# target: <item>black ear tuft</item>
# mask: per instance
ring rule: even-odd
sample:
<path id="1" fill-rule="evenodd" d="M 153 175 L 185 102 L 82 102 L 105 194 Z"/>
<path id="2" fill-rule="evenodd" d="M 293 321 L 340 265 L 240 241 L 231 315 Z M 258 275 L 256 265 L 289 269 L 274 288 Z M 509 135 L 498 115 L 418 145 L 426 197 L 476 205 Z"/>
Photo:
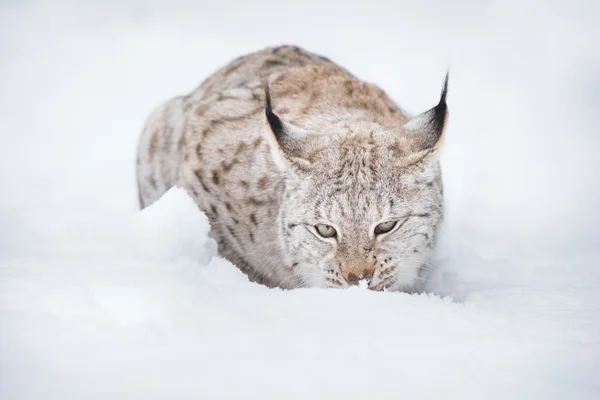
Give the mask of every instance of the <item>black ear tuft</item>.
<path id="1" fill-rule="evenodd" d="M 272 112 L 272 107 L 269 86 L 268 82 L 265 82 L 265 111 L 267 120 L 274 135 L 277 141 L 280 142 L 282 141 L 285 135 L 285 130 L 284 125 L 280 118 Z"/>
<path id="2" fill-rule="evenodd" d="M 448 88 L 449 75 L 449 71 L 446 72 L 446 73 L 443 87 L 440 100 L 440 104 L 446 104 L 446 99 Z"/>
<path id="3" fill-rule="evenodd" d="M 447 114 L 447 105 L 446 100 L 448 88 L 449 75 L 449 71 L 447 71 L 445 77 L 441 95 L 438 105 L 433 109 L 434 111 L 433 119 L 432 121 L 434 125 L 433 128 L 435 131 L 439 131 L 443 130 Z"/>
<path id="4" fill-rule="evenodd" d="M 448 107 L 446 101 L 448 88 L 449 74 L 447 71 L 445 78 L 440 99 L 437 105 L 429 110 L 412 118 L 404 126 L 404 130 L 408 136 L 410 145 L 409 146 L 413 152 L 429 149 L 436 149 L 441 143 L 441 139 L 443 135 L 448 115 Z"/>

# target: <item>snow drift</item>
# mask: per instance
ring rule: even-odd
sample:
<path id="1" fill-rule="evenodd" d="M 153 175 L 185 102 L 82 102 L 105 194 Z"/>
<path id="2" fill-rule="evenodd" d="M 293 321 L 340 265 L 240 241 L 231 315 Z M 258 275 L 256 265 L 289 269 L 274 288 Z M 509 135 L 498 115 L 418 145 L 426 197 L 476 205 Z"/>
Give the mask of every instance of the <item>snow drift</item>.
<path id="1" fill-rule="evenodd" d="M 566 398 L 577 392 L 580 399 L 592 391 L 595 357 L 586 350 L 598 339 L 572 316 L 585 316 L 585 299 L 576 293 L 568 293 L 558 280 L 518 285 L 498 277 L 469 290 L 469 300 L 462 303 L 432 294 L 375 293 L 364 289 L 283 291 L 252 284 L 233 265 L 215 255 L 215 244 L 207 237 L 208 221 L 182 189 L 172 189 L 158 202 L 114 229 L 93 231 L 92 238 L 68 238 L 72 250 L 55 257 L 7 259 L 0 269 L 0 340 L 3 398 L 219 398 L 223 397 L 310 398 L 447 398 L 449 393 L 454 398 Z M 475 269 L 493 269 L 494 274 L 516 275 L 505 264 L 487 265 L 481 260 L 467 260 Z M 90 250 L 88 240 L 92 240 L 98 249 Z M 454 290 L 459 282 L 450 279 Z M 586 289 L 583 280 L 577 291 Z M 449 279 L 440 277 L 439 286 Z"/>

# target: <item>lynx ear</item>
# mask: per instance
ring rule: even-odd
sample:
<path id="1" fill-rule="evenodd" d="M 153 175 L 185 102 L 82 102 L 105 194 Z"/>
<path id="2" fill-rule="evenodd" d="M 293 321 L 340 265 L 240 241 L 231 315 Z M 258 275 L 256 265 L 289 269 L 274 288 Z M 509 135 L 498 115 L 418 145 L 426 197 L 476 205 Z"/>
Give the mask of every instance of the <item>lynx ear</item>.
<path id="1" fill-rule="evenodd" d="M 285 121 L 280 118 L 273 112 L 272 107 L 269 86 L 267 82 L 265 84 L 265 112 L 267 127 L 267 137 L 275 162 L 282 168 L 288 167 L 292 163 L 299 164 L 309 163 L 302 156 L 302 139 L 309 133 L 304 130 Z"/>
<path id="2" fill-rule="evenodd" d="M 446 102 L 446 98 L 448 87 L 449 74 L 447 71 L 439 103 L 435 107 L 410 119 L 403 127 L 404 146 L 405 144 L 409 153 L 434 150 L 440 146 L 443 140 L 443 136 L 448 116 L 448 108 Z"/>

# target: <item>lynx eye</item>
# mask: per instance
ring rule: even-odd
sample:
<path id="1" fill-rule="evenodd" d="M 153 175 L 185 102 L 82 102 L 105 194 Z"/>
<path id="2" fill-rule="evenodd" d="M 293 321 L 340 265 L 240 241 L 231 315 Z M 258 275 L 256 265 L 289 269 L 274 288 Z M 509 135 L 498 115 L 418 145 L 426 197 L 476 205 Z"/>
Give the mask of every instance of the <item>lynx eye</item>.
<path id="1" fill-rule="evenodd" d="M 315 226 L 315 227 L 320 236 L 324 238 L 330 238 L 335 237 L 337 233 L 335 229 L 332 226 L 324 224 L 319 224 Z"/>
<path id="2" fill-rule="evenodd" d="M 377 235 L 387 233 L 391 231 L 396 225 L 398 221 L 390 221 L 386 222 L 383 222 L 376 226 L 375 230 L 375 234 Z"/>

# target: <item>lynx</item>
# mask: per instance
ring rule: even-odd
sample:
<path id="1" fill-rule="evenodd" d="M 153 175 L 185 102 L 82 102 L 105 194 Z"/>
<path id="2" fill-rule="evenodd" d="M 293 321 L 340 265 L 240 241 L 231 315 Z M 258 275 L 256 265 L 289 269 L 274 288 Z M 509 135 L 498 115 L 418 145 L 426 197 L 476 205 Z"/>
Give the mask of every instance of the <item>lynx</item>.
<path id="1" fill-rule="evenodd" d="M 253 281 L 272 287 L 288 289 L 302 287 L 341 288 L 359 284 L 373 290 L 419 291 L 429 268 L 443 216 L 443 191 L 439 158 L 439 151 L 447 118 L 447 73 L 439 103 L 428 111 L 410 118 L 377 86 L 362 81 L 328 59 L 294 46 L 279 46 L 237 58 L 213 74 L 189 95 L 173 98 L 155 110 L 147 120 L 139 142 L 137 169 L 139 196 L 142 209 L 154 202 L 172 186 L 184 188 L 209 218 L 212 236 L 218 244 L 219 254 L 233 263 Z"/>

